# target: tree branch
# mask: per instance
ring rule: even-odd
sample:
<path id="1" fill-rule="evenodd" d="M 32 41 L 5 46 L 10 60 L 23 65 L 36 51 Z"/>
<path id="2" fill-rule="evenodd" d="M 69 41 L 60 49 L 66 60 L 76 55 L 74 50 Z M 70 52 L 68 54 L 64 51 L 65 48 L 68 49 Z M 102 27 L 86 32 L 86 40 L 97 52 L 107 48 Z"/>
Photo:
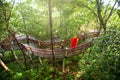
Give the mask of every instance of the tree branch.
<path id="1" fill-rule="evenodd" d="M 7 11 L 5 7 L 7 6 L 4 6 L 3 2 L 1 1 L 0 1 L 3 9 L 3 13 L 4 19 L 6 26 L 6 30 L 9 30 L 9 21 L 11 17 L 13 8 L 14 8 L 15 2 L 15 0 L 10 0 L 13 1 L 13 4 L 9 13 L 8 12 L 8 17 L 7 15 Z M 7 5 L 10 5 L 10 1 L 9 4 Z"/>
<path id="2" fill-rule="evenodd" d="M 98 0 L 96 0 L 96 4 L 97 8 L 98 18 L 102 20 L 103 18 L 101 14 L 101 4 L 99 3 L 102 3 Z"/>
<path id="3" fill-rule="evenodd" d="M 13 4 L 9 13 L 9 15 L 7 19 L 9 21 L 12 14 L 13 9 L 15 4 L 15 0 L 11 0 L 12 3 L 13 1 Z"/>
<path id="4" fill-rule="evenodd" d="M 108 7 L 110 4 L 110 0 L 109 1 L 107 5 L 106 5 L 104 13 L 105 15 L 102 17 L 105 18 L 108 8 Z"/>
<path id="5" fill-rule="evenodd" d="M 113 12 L 115 6 L 118 0 L 116 0 L 112 8 L 111 9 L 109 14 L 105 21 L 106 24 L 108 20 L 111 16 Z"/>
<path id="6" fill-rule="evenodd" d="M 97 17 L 99 16 L 87 5 L 84 4 L 86 3 L 84 3 L 81 1 L 80 0 L 80 5 L 87 8 L 89 10 Z"/>

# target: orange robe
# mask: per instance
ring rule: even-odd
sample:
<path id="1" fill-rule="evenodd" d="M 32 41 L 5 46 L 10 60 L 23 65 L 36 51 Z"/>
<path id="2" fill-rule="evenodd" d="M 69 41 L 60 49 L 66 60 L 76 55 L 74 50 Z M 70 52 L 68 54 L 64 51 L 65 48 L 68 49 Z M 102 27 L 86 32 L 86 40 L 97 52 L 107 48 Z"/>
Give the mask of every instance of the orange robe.
<path id="1" fill-rule="evenodd" d="M 72 37 L 71 46 L 72 48 L 76 48 L 79 38 L 75 37 L 73 39 Z"/>

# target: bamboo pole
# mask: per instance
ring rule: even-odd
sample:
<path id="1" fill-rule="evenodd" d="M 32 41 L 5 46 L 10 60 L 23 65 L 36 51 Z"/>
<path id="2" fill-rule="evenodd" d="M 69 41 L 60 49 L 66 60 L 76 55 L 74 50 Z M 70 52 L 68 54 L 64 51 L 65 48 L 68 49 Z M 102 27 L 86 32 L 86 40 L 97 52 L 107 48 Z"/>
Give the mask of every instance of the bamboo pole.
<path id="1" fill-rule="evenodd" d="M 11 50 L 10 50 L 12 54 L 12 55 L 14 58 L 16 62 L 18 58 L 17 57 L 17 56 L 13 50 L 14 50 L 11 44 L 10 48 L 11 46 Z"/>
<path id="2" fill-rule="evenodd" d="M 4 70 L 9 71 L 10 70 L 1 59 L 0 57 L 0 64 L 3 68 Z"/>
<path id="3" fill-rule="evenodd" d="M 65 53 L 63 60 L 62 69 L 63 74 L 65 71 L 65 65 L 67 54 L 67 48 L 64 49 L 66 50 Z"/>
<path id="4" fill-rule="evenodd" d="M 41 66 L 43 64 L 41 59 L 42 58 L 38 56 L 38 60 Z"/>

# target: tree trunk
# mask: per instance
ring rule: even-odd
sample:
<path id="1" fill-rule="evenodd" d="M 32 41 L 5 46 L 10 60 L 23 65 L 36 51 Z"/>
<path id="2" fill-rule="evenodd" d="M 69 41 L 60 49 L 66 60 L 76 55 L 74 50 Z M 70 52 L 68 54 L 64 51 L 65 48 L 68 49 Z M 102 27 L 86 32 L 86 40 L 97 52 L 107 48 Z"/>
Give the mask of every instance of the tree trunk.
<path id="1" fill-rule="evenodd" d="M 24 64 L 27 65 L 26 58 L 25 54 L 20 44 L 19 43 L 19 42 L 14 35 L 15 34 L 12 34 L 9 30 L 10 35 L 11 33 L 14 39 L 17 43 L 17 44 L 21 51 L 23 55 L 24 59 Z"/>
<path id="2" fill-rule="evenodd" d="M 99 32 L 100 33 L 103 28 L 104 34 L 106 31 L 106 23 L 105 23 L 102 21 L 100 21 L 100 25 Z"/>
<path id="3" fill-rule="evenodd" d="M 12 56 L 13 56 L 15 61 L 17 61 L 18 58 L 17 57 L 13 50 L 11 50 Z"/>
<path id="4" fill-rule="evenodd" d="M 53 32 L 52 28 L 53 24 L 52 23 L 52 10 L 51 6 L 52 8 L 51 3 L 53 1 L 49 0 L 48 4 L 49 8 L 49 20 L 50 30 L 51 42 L 52 54 L 53 66 L 54 68 L 53 79 L 55 79 L 56 69 L 55 58 L 55 54 L 53 44 L 53 35 L 52 30 Z"/>

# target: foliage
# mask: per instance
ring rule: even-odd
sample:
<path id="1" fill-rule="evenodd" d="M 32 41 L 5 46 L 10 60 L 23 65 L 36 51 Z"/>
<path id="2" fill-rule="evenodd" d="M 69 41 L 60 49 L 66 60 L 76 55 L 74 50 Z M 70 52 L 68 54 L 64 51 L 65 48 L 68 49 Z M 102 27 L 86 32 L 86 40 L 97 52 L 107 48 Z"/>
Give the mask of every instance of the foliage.
<path id="1" fill-rule="evenodd" d="M 4 11 L 3 4 L 5 8 L 9 10 L 9 6 L 8 8 L 9 4 L 5 2 L 4 4 L 1 0 L 0 2 L 0 41 L 3 37 L 4 39 L 6 27 L 5 24 L 3 12 L 4 14 Z"/>
<path id="2" fill-rule="evenodd" d="M 78 56 L 74 56 L 70 58 L 66 59 L 65 73 L 61 72 L 61 69 L 58 69 L 63 66 L 61 66 L 61 62 L 57 61 L 57 71 L 55 79 L 60 80 L 64 80 L 62 79 L 69 80 L 79 79 L 92 80 L 99 80 L 97 79 L 103 80 L 101 79 L 110 80 L 118 80 L 120 79 L 119 75 L 120 75 L 120 40 L 120 33 L 118 28 L 117 30 L 115 26 L 114 28 L 110 28 L 108 32 L 105 32 L 108 34 L 103 34 L 99 37 L 94 39 L 92 47 L 87 50 L 82 56 L 81 54 Z M 43 59 L 43 64 L 39 66 L 38 63 L 30 64 L 29 66 L 25 67 L 22 61 L 18 63 L 14 62 L 7 64 L 10 69 L 14 71 L 13 72 L 12 74 L 8 76 L 7 74 L 8 74 L 7 72 L 3 71 L 0 72 L 1 79 L 9 80 L 35 80 L 39 79 L 50 80 L 52 79 L 53 69 L 52 65 L 51 64 L 51 60 Z"/>
<path id="3" fill-rule="evenodd" d="M 120 38 L 120 31 L 115 28 L 111 28 L 113 29 L 109 29 L 111 30 L 107 32 L 108 33 L 104 35 L 99 38 L 94 40 L 93 43 L 94 43 L 93 47 L 89 48 L 87 52 L 87 54 L 85 54 L 83 58 L 79 61 L 79 66 L 81 71 L 82 70 L 84 72 L 83 76 L 85 80 L 92 80 L 90 79 L 94 80 L 98 79 L 103 80 L 101 79 L 108 80 L 119 80 L 120 78 L 118 75 L 120 75 L 120 66 L 119 68 L 120 64 L 120 40 L 119 42 Z"/>
<path id="4" fill-rule="evenodd" d="M 102 17 L 103 22 L 107 20 L 107 24 L 106 28 L 108 29 L 108 33 L 107 31 L 106 34 L 102 34 L 100 37 L 93 40 L 93 44 L 91 48 L 89 48 L 85 54 L 68 58 L 66 59 L 65 66 L 65 72 L 62 72 L 61 68 L 62 66 L 62 62 L 57 61 L 57 72 L 55 76 L 56 80 L 75 80 L 79 79 L 84 80 L 109 80 L 113 79 L 114 80 L 118 80 L 120 79 L 119 74 L 120 76 L 120 40 L 120 27 L 119 10 L 117 11 L 114 9 L 111 14 L 110 11 L 112 8 L 111 4 L 108 2 L 109 3 L 105 6 L 103 0 L 52 0 L 52 9 L 53 29 L 53 35 L 58 37 L 61 39 L 67 39 L 72 37 L 79 33 L 88 31 L 92 30 L 96 28 L 99 28 L 99 18 L 101 18 L 97 16 L 101 15 Z M 4 1 L 4 10 L 0 2 L 0 40 L 5 37 L 6 32 L 6 23 L 4 17 L 5 17 L 3 13 L 6 8 L 6 15 L 8 19 L 11 11 L 12 10 L 12 13 L 9 20 L 9 29 L 12 30 L 16 31 L 17 33 L 24 34 L 43 40 L 50 39 L 50 33 L 48 15 L 48 0 L 26 0 L 22 2 L 16 3 L 13 9 L 12 8 L 13 4 L 9 2 Z M 19 51 L 14 51 L 19 58 L 20 58 L 20 62 L 19 63 L 12 60 L 11 59 L 9 55 L 9 51 L 5 53 L 5 57 L 3 59 L 7 65 L 13 72 L 12 74 L 5 71 L 0 67 L 0 79 L 3 80 L 50 80 L 52 79 L 53 69 L 51 60 L 43 59 L 43 63 L 44 64 L 40 65 L 36 61 L 36 57 L 33 61 L 36 63 L 32 64 L 31 63 L 27 57 L 27 60 L 29 64 L 30 65 L 26 67 L 21 59 L 23 59 L 24 58 L 19 55 L 21 55 Z M 96 1 L 100 1 L 99 5 L 96 5 Z M 100 12 L 97 12 L 97 9 L 100 9 Z M 111 17 L 108 16 L 109 12 Z M 114 28 L 110 26 L 115 26 Z"/>

